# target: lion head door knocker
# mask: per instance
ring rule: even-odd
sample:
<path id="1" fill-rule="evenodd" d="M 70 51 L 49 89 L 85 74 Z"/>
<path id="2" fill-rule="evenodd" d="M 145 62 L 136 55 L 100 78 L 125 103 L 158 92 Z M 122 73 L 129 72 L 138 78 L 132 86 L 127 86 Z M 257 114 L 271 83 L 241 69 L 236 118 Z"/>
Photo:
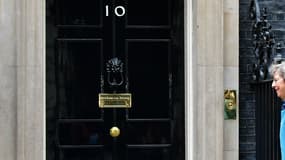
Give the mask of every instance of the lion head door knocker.
<path id="1" fill-rule="evenodd" d="M 125 92 L 120 92 L 120 91 L 119 87 L 123 85 L 125 83 L 127 86 L 128 84 L 124 79 L 123 66 L 123 65 L 122 61 L 115 57 L 115 58 L 110 59 L 106 64 L 106 71 L 107 73 L 106 78 L 107 84 L 111 87 L 111 91 L 104 92 L 103 88 L 100 94 L 99 92 L 99 107 L 102 108 L 131 108 L 132 102 L 131 97 L 132 97 L 131 93 L 129 93 L 126 89 Z M 105 85 L 101 84 L 102 89 L 103 87 Z M 103 81 L 100 82 L 103 83 L 105 82 Z M 128 77 L 126 80 L 127 81 Z"/>
<path id="2" fill-rule="evenodd" d="M 123 62 L 116 57 L 111 59 L 106 63 L 107 79 L 107 81 L 110 86 L 115 89 L 123 84 L 124 80 L 123 71 Z"/>

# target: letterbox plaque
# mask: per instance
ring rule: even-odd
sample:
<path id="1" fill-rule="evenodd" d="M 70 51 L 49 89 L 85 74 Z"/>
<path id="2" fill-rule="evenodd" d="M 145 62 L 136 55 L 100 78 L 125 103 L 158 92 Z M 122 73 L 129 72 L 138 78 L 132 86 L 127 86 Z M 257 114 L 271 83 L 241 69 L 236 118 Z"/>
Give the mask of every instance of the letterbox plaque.
<path id="1" fill-rule="evenodd" d="M 131 94 L 129 93 L 113 93 L 115 94 L 107 93 L 99 93 L 99 108 L 131 108 Z"/>

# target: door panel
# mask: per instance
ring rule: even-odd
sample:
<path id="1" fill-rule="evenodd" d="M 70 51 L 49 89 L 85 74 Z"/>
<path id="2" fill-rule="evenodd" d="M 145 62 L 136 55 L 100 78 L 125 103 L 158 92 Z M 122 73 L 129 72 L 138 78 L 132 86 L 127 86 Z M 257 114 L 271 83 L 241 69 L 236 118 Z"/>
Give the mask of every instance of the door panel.
<path id="1" fill-rule="evenodd" d="M 75 148 L 68 148 L 70 149 L 65 149 L 61 151 L 62 155 L 61 156 L 62 159 L 75 160 L 103 160 L 104 158 L 104 153 L 103 148 L 97 149 L 91 148 L 93 149 L 87 148 L 79 148 L 73 149 Z"/>
<path id="2" fill-rule="evenodd" d="M 139 148 L 131 148 L 129 149 L 129 153 L 127 159 L 128 160 L 153 160 L 157 159 L 162 160 L 170 160 L 171 158 L 171 152 L 169 148 L 149 148 L 151 149 L 146 148 L 143 150 Z"/>
<path id="3" fill-rule="evenodd" d="M 58 125 L 58 136 L 59 140 L 58 142 L 61 147 L 65 147 L 73 145 L 82 145 L 80 146 L 87 145 L 103 145 L 104 143 L 104 136 L 105 132 L 104 131 L 106 130 L 103 123 L 85 122 L 76 121 L 72 122 L 71 121 L 67 122 L 61 121 Z"/>
<path id="4" fill-rule="evenodd" d="M 127 27 L 138 27 L 142 28 L 145 26 L 155 27 L 160 26 L 169 26 L 170 24 L 171 7 L 170 0 L 154 0 L 156 1 L 148 0 L 135 0 L 137 1 L 132 0 L 128 0 L 127 3 L 127 8 L 128 12 L 126 20 L 127 22 Z"/>
<path id="5" fill-rule="evenodd" d="M 57 50 L 55 58 L 55 64 L 56 68 L 55 75 L 56 78 L 55 81 L 57 89 L 57 97 L 58 101 L 57 105 L 59 108 L 59 118 L 89 118 L 96 119 L 101 117 L 100 112 L 98 107 L 93 107 L 99 104 L 93 100 L 97 97 L 100 90 L 100 60 L 96 57 L 101 57 L 102 53 L 102 40 L 98 39 L 90 39 L 86 40 L 74 39 L 57 39 Z"/>
<path id="6" fill-rule="evenodd" d="M 103 11 L 101 5 L 102 7 L 102 1 L 104 0 L 95 0 L 97 1 L 91 0 L 84 0 L 83 3 L 78 2 L 80 1 L 75 0 L 58 0 L 54 3 L 58 3 L 56 5 L 58 9 L 57 11 L 57 19 L 56 23 L 57 25 L 84 26 L 89 25 L 87 26 L 93 25 L 102 26 L 102 17 Z"/>
<path id="7" fill-rule="evenodd" d="M 141 122 L 129 122 L 127 128 L 127 135 L 131 135 L 126 141 L 127 144 L 134 145 L 140 144 L 147 145 L 151 144 L 154 146 L 159 146 L 160 144 L 169 145 L 171 142 L 171 125 L 169 121 L 162 122 L 154 121 L 150 121 L 148 122 L 145 121 Z"/>
<path id="8" fill-rule="evenodd" d="M 185 160 L 184 99 L 184 79 L 183 0 L 116 0 L 111 1 L 101 0 L 46 0 L 47 8 L 47 23 L 46 82 L 47 90 L 46 119 L 47 123 L 46 136 L 47 160 L 147 160 Z M 98 97 L 99 93 L 130 93 L 132 97 L 132 107 L 128 109 L 124 108 L 99 108 Z M 116 137 L 112 137 L 110 131 L 111 127 L 119 127 L 120 134 Z M 125 16 L 115 16 L 123 12 L 118 6 L 125 8 Z M 108 16 L 106 11 L 108 7 Z"/>
<path id="9" fill-rule="evenodd" d="M 127 45 L 128 54 L 129 68 L 135 68 L 129 71 L 130 91 L 133 96 L 133 107 L 130 111 L 130 118 L 165 118 L 169 117 L 169 107 L 171 92 L 171 87 L 170 89 L 171 81 L 170 68 L 171 66 L 169 57 L 170 51 L 170 41 L 166 39 L 130 39 L 126 41 Z M 139 50 L 136 48 L 140 48 Z"/>

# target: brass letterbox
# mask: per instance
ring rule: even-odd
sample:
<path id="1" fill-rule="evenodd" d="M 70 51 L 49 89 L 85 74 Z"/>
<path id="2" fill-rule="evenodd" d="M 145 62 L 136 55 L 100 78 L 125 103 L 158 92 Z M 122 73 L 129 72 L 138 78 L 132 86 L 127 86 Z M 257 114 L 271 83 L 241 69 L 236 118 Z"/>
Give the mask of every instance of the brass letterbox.
<path id="1" fill-rule="evenodd" d="M 99 108 L 131 108 L 131 94 L 129 93 L 112 93 L 114 94 L 108 93 L 100 93 L 99 96 Z"/>

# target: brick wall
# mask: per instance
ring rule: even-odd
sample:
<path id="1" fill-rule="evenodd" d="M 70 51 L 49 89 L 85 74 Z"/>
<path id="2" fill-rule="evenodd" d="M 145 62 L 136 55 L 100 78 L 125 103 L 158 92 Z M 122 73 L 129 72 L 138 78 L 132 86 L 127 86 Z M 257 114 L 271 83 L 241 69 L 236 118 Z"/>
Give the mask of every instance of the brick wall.
<path id="1" fill-rule="evenodd" d="M 240 0 L 240 13 L 239 17 L 240 25 L 239 23 L 240 30 L 239 34 L 240 38 L 239 43 L 239 92 L 239 126 L 240 124 L 239 133 L 239 150 L 240 148 L 239 159 L 242 160 L 256 160 L 256 145 L 255 116 L 255 110 L 256 106 L 255 99 L 255 94 L 253 86 L 250 84 L 251 78 L 252 65 L 255 59 L 253 53 L 253 47 L 252 40 L 251 29 L 253 22 L 249 17 L 249 12 L 250 0 Z M 284 47 L 285 37 L 285 0 L 258 0 L 260 5 L 260 9 L 266 7 L 268 10 L 268 18 L 269 22 L 272 26 L 272 30 L 275 36 L 276 42 L 281 42 L 283 48 Z"/>

